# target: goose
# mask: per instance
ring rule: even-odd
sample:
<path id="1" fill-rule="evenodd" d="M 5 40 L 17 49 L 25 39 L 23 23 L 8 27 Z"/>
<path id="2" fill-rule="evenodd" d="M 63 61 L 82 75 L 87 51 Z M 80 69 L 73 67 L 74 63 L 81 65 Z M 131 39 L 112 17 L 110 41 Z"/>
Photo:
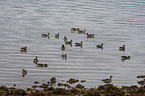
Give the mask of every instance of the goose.
<path id="1" fill-rule="evenodd" d="M 103 49 L 103 42 L 101 45 L 97 45 L 97 48 L 99 48 Z"/>
<path id="2" fill-rule="evenodd" d="M 65 50 L 65 46 L 63 45 L 62 44 L 61 50 L 64 51 Z"/>
<path id="3" fill-rule="evenodd" d="M 94 34 L 91 34 L 87 33 L 87 38 L 94 38 Z"/>
<path id="4" fill-rule="evenodd" d="M 67 41 L 67 37 L 65 35 L 63 39 L 65 41 Z"/>
<path id="5" fill-rule="evenodd" d="M 47 67 L 49 65 L 47 64 L 43 64 L 39 63 L 35 66 L 40 67 Z"/>
<path id="6" fill-rule="evenodd" d="M 22 70 L 22 75 L 26 75 L 27 74 L 27 70 L 23 69 Z"/>
<path id="7" fill-rule="evenodd" d="M 130 59 L 130 56 L 122 56 L 122 60 Z"/>
<path id="8" fill-rule="evenodd" d="M 78 34 L 84 33 L 85 35 L 86 28 L 83 32 L 83 30 L 78 30 Z"/>
<path id="9" fill-rule="evenodd" d="M 105 82 L 103 83 L 107 83 L 107 86 L 109 82 L 110 84 L 112 82 L 112 78 L 113 76 L 111 74 L 110 79 L 105 79 L 101 80 Z"/>
<path id="10" fill-rule="evenodd" d="M 21 52 L 27 52 L 27 46 L 23 47 L 21 47 Z"/>
<path id="11" fill-rule="evenodd" d="M 50 33 L 46 34 L 42 34 L 42 37 L 48 37 L 49 38 Z"/>
<path id="12" fill-rule="evenodd" d="M 35 59 L 33 59 L 33 61 L 36 65 L 38 62 L 37 55 Z"/>
<path id="13" fill-rule="evenodd" d="M 82 43 L 75 43 L 75 46 L 81 46 L 82 48 L 83 43 L 82 45 L 83 41 L 80 42 Z"/>
<path id="14" fill-rule="evenodd" d="M 44 67 L 47 67 L 48 65 L 49 64 L 44 64 Z"/>
<path id="15" fill-rule="evenodd" d="M 62 54 L 62 58 L 66 60 L 67 60 L 67 52 L 66 54 Z"/>
<path id="16" fill-rule="evenodd" d="M 82 83 L 87 81 L 85 80 L 81 80 Z"/>
<path id="17" fill-rule="evenodd" d="M 55 39 L 59 39 L 59 33 L 55 35 Z"/>
<path id="18" fill-rule="evenodd" d="M 78 31 L 80 29 L 78 28 L 71 28 L 71 31 Z"/>
<path id="19" fill-rule="evenodd" d="M 124 47 L 119 47 L 119 51 L 125 51 L 125 45 L 122 46 Z"/>
<path id="20" fill-rule="evenodd" d="M 72 45 L 72 40 L 68 41 L 66 41 L 65 44 L 68 45 Z"/>

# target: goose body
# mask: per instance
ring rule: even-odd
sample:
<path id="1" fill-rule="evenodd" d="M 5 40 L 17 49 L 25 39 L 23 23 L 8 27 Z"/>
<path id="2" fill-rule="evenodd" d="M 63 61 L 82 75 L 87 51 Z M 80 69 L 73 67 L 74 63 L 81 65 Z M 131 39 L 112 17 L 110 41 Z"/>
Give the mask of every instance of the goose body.
<path id="1" fill-rule="evenodd" d="M 99 48 L 103 49 L 103 42 L 101 45 L 97 45 L 97 48 Z"/>
<path id="2" fill-rule="evenodd" d="M 71 28 L 71 31 L 78 31 L 80 29 L 78 28 Z"/>
<path id="3" fill-rule="evenodd" d="M 27 70 L 23 69 L 22 70 L 22 75 L 26 75 L 27 74 Z"/>
<path id="4" fill-rule="evenodd" d="M 65 41 L 67 41 L 67 37 L 65 35 L 63 39 Z"/>
<path id="5" fill-rule="evenodd" d="M 59 39 L 59 33 L 55 35 L 55 39 Z"/>
<path id="6" fill-rule="evenodd" d="M 40 67 L 47 67 L 49 65 L 47 64 L 43 64 L 39 63 L 35 66 Z"/>
<path id="7" fill-rule="evenodd" d="M 130 59 L 130 56 L 122 56 L 122 60 L 125 60 Z"/>
<path id="8" fill-rule="evenodd" d="M 112 82 L 112 78 L 113 76 L 111 74 L 110 78 L 101 80 L 105 83 L 107 83 L 107 86 L 109 82 L 110 84 Z"/>
<path id="9" fill-rule="evenodd" d="M 37 55 L 35 59 L 33 59 L 33 61 L 36 65 L 38 62 Z"/>
<path id="10" fill-rule="evenodd" d="M 65 44 L 68 45 L 72 45 L 72 40 L 68 41 L 66 41 Z"/>
<path id="11" fill-rule="evenodd" d="M 78 30 L 78 34 L 80 34 L 84 33 L 84 35 L 86 30 L 82 31 L 84 30 Z"/>
<path id="12" fill-rule="evenodd" d="M 62 54 L 62 58 L 66 60 L 67 60 L 67 54 Z"/>
<path id="13" fill-rule="evenodd" d="M 82 45 L 83 41 L 80 42 L 82 43 L 75 43 L 75 46 L 82 46 L 83 44 Z"/>
<path id="14" fill-rule="evenodd" d="M 125 51 L 125 45 L 122 46 L 124 47 L 119 47 L 119 51 Z"/>
<path id="15" fill-rule="evenodd" d="M 27 52 L 27 46 L 23 47 L 21 47 L 21 52 Z"/>
<path id="16" fill-rule="evenodd" d="M 62 44 L 61 50 L 64 51 L 65 50 L 65 46 L 63 45 Z"/>
<path id="17" fill-rule="evenodd" d="M 87 38 L 94 38 L 94 34 L 91 34 L 87 33 Z"/>
<path id="18" fill-rule="evenodd" d="M 42 37 L 48 37 L 49 39 L 49 35 L 50 33 L 46 34 L 42 34 Z"/>

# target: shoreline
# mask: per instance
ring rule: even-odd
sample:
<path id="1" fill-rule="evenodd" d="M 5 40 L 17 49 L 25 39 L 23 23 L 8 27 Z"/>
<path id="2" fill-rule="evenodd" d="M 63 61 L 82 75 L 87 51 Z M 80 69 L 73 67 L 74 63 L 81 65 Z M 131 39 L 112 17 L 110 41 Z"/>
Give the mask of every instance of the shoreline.
<path id="1" fill-rule="evenodd" d="M 113 85 L 114 84 L 108 84 L 100 85 L 99 87 L 91 88 L 86 88 L 82 85 L 80 85 L 85 82 L 86 82 L 85 80 L 81 80 L 81 81 L 77 79 L 70 78 L 66 83 L 60 83 L 56 81 L 56 79 L 57 78 L 53 77 L 48 82 L 40 84 L 40 82 L 36 81 L 34 81 L 34 86 L 33 84 L 32 88 L 26 88 L 26 90 L 19 88 L 15 88 L 16 86 L 16 84 L 13 85 L 13 87 L 1 86 L 0 87 L 0 96 L 33 96 L 145 96 L 145 86 L 144 84 L 139 87 L 137 85 L 127 86 L 122 86 L 121 88 Z M 72 85 L 76 83 L 79 83 L 76 86 Z M 79 84 L 80 82 L 81 84 Z M 57 86 L 56 84 L 57 83 Z M 75 87 L 72 87 L 73 86 Z"/>
<path id="2" fill-rule="evenodd" d="M 64 96 L 81 96 L 79 95 L 84 96 L 107 96 L 105 95 L 110 96 L 145 96 L 145 86 L 143 86 L 139 87 L 135 85 L 131 86 L 123 86 L 120 88 L 117 87 L 112 84 L 106 85 L 101 85 L 97 88 L 85 88 L 81 85 L 79 83 L 76 87 L 66 88 L 61 88 L 57 87 L 55 88 L 52 86 L 46 87 L 41 89 L 31 88 L 27 88 L 26 90 L 20 89 L 13 87 L 7 88 L 9 87 L 3 86 L 1 86 L 0 89 L 0 95 L 3 96 L 12 96 L 10 95 L 19 96 L 61 96 L 59 95 Z"/>

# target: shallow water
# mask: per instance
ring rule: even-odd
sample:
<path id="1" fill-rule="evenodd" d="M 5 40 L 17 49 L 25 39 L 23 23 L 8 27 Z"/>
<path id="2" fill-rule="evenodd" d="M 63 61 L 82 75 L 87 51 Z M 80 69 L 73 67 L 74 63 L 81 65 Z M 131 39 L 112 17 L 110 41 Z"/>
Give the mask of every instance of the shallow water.
<path id="1" fill-rule="evenodd" d="M 96 0 L 98 1 L 90 0 L 52 0 L 4 0 L 0 0 L 0 8 L 3 10 L 0 10 L 0 63 L 0 85 L 13 86 L 13 84 L 16 84 L 18 88 L 24 88 L 32 86 L 34 81 L 47 82 L 52 77 L 56 77 L 58 82 L 66 81 L 70 78 L 73 78 L 81 80 L 86 80 L 86 82 L 82 84 L 86 87 L 96 87 L 104 83 L 100 80 L 107 78 L 111 75 L 114 75 L 112 83 L 117 86 L 128 85 L 137 85 L 137 81 L 136 76 L 141 75 L 145 73 L 145 50 L 145 10 L 145 1 L 143 0 L 122 0 L 118 1 L 112 0 Z M 73 40 L 73 46 L 66 45 L 66 49 L 64 52 L 68 54 L 67 60 L 62 60 L 62 56 L 61 45 L 64 44 L 63 37 L 67 36 L 68 40 Z M 86 38 L 86 35 L 82 34 L 78 34 L 70 31 L 72 27 L 79 28 L 83 30 L 86 29 L 88 33 L 95 34 L 95 38 Z M 49 67 L 45 68 L 37 67 L 33 62 L 34 57 L 37 56 L 40 63 L 47 63 Z M 20 53 L 20 47 L 28 46 L 28 53 Z M 83 48 L 77 47 L 74 46 L 74 42 L 79 42 L 83 40 Z M 121 61 L 121 56 L 126 55 L 132 56 L 130 60 Z M 41 38 L 42 33 L 47 33 L 50 32 L 50 38 Z M 103 50 L 96 48 L 96 44 L 104 43 L 104 47 Z M 126 46 L 125 52 L 119 51 L 119 47 L 125 44 Z M 22 75 L 22 69 L 26 69 L 28 73 L 23 79 Z M 60 39 L 55 39 L 55 34 L 60 33 Z"/>

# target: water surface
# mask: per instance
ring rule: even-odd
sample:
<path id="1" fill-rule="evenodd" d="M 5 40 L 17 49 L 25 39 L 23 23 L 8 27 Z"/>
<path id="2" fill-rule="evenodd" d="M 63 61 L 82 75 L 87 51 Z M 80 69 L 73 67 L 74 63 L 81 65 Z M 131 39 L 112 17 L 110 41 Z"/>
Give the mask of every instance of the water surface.
<path id="1" fill-rule="evenodd" d="M 52 77 L 56 77 L 58 82 L 66 81 L 70 78 L 73 78 L 81 80 L 86 80 L 86 82 L 81 84 L 87 87 L 96 87 L 100 85 L 105 84 L 100 80 L 107 78 L 111 75 L 114 75 L 112 83 L 117 86 L 128 85 L 137 85 L 136 75 L 143 75 L 145 72 L 145 50 L 144 52 L 145 46 L 145 6 L 145 0 L 121 0 L 117 1 L 113 0 L 77 0 L 33 0 L 0 0 L 0 21 L 0 79 L 0 85 L 13 86 L 11 85 L 16 84 L 18 88 L 24 88 L 32 86 L 34 81 L 36 80 L 40 82 L 47 82 Z M 67 45 L 64 53 L 68 54 L 67 60 L 62 60 L 62 56 L 61 45 L 64 44 L 63 37 L 67 36 L 68 40 L 73 40 L 73 47 Z M 86 29 L 88 33 L 95 34 L 95 38 L 86 38 L 86 35 L 82 34 L 73 33 L 69 30 L 73 27 L 79 28 L 83 30 Z M 34 57 L 38 55 L 39 62 L 48 64 L 47 68 L 36 67 L 36 66 L 33 62 Z M 20 47 L 28 46 L 28 53 L 20 53 Z M 79 42 L 83 40 L 83 48 L 77 47 L 74 46 L 74 42 Z M 121 56 L 126 55 L 132 56 L 130 60 L 121 61 Z M 42 38 L 40 34 L 44 33 L 50 32 L 50 38 Z M 102 50 L 96 48 L 96 44 L 104 43 L 104 49 Z M 119 47 L 125 44 L 126 48 L 125 52 L 119 51 Z M 22 75 L 22 69 L 26 69 L 28 73 L 23 79 Z M 60 38 L 55 40 L 55 34 L 60 33 Z"/>

